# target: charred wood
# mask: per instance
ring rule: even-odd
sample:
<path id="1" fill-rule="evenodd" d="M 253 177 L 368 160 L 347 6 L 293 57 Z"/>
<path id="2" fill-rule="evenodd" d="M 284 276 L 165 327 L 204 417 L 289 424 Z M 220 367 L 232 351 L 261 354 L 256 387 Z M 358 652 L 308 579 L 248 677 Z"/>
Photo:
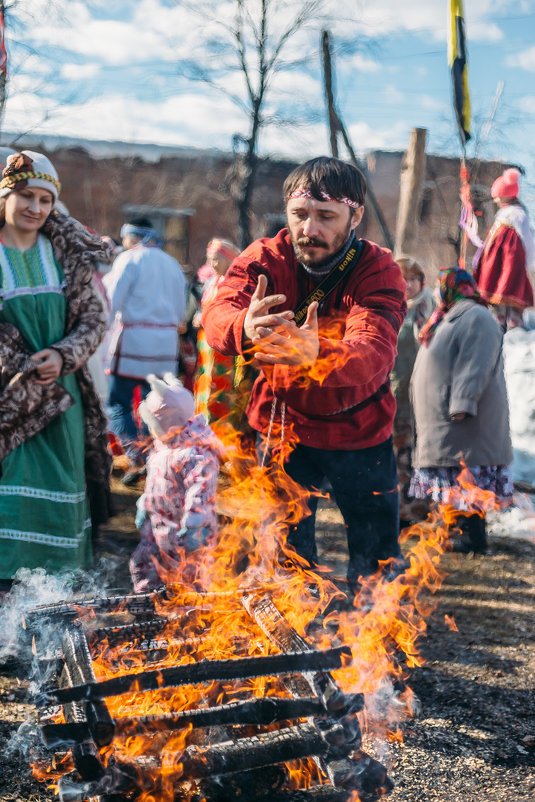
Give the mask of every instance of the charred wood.
<path id="1" fill-rule="evenodd" d="M 309 650 L 298 653 L 281 654 L 225 660 L 203 660 L 197 663 L 177 666 L 149 672 L 127 674 L 98 682 L 90 681 L 72 687 L 57 689 L 46 694 L 40 693 L 35 700 L 36 706 L 47 706 L 58 702 L 62 703 L 97 700 L 130 692 L 138 692 L 190 684 L 196 684 L 214 681 L 229 681 L 259 676 L 268 676 L 303 671 L 321 671 L 340 667 L 342 656 L 347 656 L 349 651 L 347 647 L 337 647 L 326 651 Z"/>
<path id="2" fill-rule="evenodd" d="M 242 800 L 271 799 L 273 794 L 283 789 L 289 775 L 285 765 L 274 765 L 248 771 L 244 771 L 231 775 L 215 776 L 196 783 L 196 791 L 191 802 L 202 802 L 202 800 L 209 800 L 209 802 L 227 802 L 231 799 Z M 175 795 L 175 802 L 179 802 L 180 796 Z"/>
<path id="3" fill-rule="evenodd" d="M 82 743 L 76 744 L 72 750 L 73 761 L 76 768 L 83 780 L 98 780 L 103 776 L 104 768 L 99 759 L 98 755 L 98 751 L 94 742 L 89 738 Z M 82 723 L 88 726 L 83 704 L 77 703 L 65 704 L 63 710 L 65 718 L 68 723 Z M 61 686 L 72 686 L 72 680 L 68 665 L 65 662 L 60 679 Z"/>
<path id="4" fill-rule="evenodd" d="M 152 732 L 177 730 L 192 724 L 194 729 L 216 726 L 249 724 L 254 725 L 269 725 L 275 722 L 324 715 L 325 711 L 319 699 L 313 698 L 290 699 L 274 697 L 267 697 L 255 700 L 239 702 L 203 709 L 196 709 L 158 716 L 145 716 L 137 718 L 120 718 L 115 720 L 115 729 L 117 734 L 124 732 L 130 735 Z M 45 744 L 50 747 L 67 743 L 78 743 L 92 736 L 88 724 L 75 722 L 66 724 L 46 724 L 42 726 L 42 733 Z"/>
<path id="5" fill-rule="evenodd" d="M 91 657 L 85 636 L 79 627 L 72 627 L 67 630 L 62 644 L 64 659 L 72 685 L 95 683 L 96 677 L 92 665 Z M 84 704 L 86 720 L 94 742 L 99 746 L 106 746 L 112 742 L 115 730 L 115 724 L 104 701 L 96 700 Z"/>
<path id="6" fill-rule="evenodd" d="M 128 773 L 128 767 L 113 765 L 107 767 L 104 773 L 90 781 L 86 781 L 75 772 L 58 779 L 58 794 L 60 802 L 85 802 L 89 799 L 97 798 L 101 799 L 105 794 L 127 794 L 140 788 L 134 775 Z"/>
<path id="7" fill-rule="evenodd" d="M 349 791 L 357 790 L 360 802 L 371 802 L 384 796 L 392 790 L 394 786 L 387 774 L 385 767 L 379 762 L 364 752 L 360 751 L 348 759 L 330 761 L 328 765 L 327 775 L 334 786 Z"/>
<path id="8" fill-rule="evenodd" d="M 159 662 L 172 661 L 176 662 L 176 655 L 185 655 L 196 653 L 203 642 L 200 638 L 180 639 L 153 638 L 149 639 L 145 638 L 121 643 L 110 647 L 113 651 L 104 650 L 101 655 L 107 660 L 110 667 L 116 665 L 118 669 L 123 668 L 129 661 L 133 664 L 142 662 L 153 664 Z M 91 643 L 96 642 L 91 639 Z"/>
<path id="9" fill-rule="evenodd" d="M 203 797 L 208 799 L 212 802 L 230 802 L 234 799 L 238 802 L 350 802 L 351 795 L 348 791 L 338 790 L 329 784 L 308 787 L 308 789 L 282 790 L 274 793 L 269 791 L 262 793 L 254 794 L 249 791 L 231 798 L 228 793 L 226 795 Z M 198 797 L 198 801 L 201 802 L 202 797 Z M 176 802 L 180 801 L 175 798 Z"/>
<path id="10" fill-rule="evenodd" d="M 328 671 L 317 671 L 315 672 L 304 672 L 302 677 L 289 677 L 284 679 L 284 683 L 294 696 L 305 696 L 305 685 L 320 698 L 326 710 L 332 714 L 332 720 L 322 722 L 321 727 L 327 739 L 335 742 L 340 737 L 338 723 L 343 720 L 344 733 L 343 737 L 347 743 L 352 743 L 355 750 L 361 747 L 361 728 L 355 714 L 363 708 L 363 694 L 344 694 Z M 304 651 L 311 648 L 310 644 L 285 620 L 269 596 L 265 595 L 261 597 L 245 593 L 242 597 L 242 603 L 270 641 L 282 650 Z M 329 736 L 325 733 L 330 727 L 333 731 Z"/>
<path id="11" fill-rule="evenodd" d="M 25 613 L 23 619 L 23 628 L 33 630 L 39 628 L 44 621 L 52 621 L 56 623 L 67 623 L 81 617 L 86 610 L 95 613 L 122 612 L 126 611 L 134 615 L 144 615 L 148 613 L 155 614 L 154 597 L 158 595 L 157 591 L 155 594 L 133 594 L 99 598 L 85 598 L 75 599 L 70 602 L 61 602 L 49 605 L 40 605 Z"/>
<path id="12" fill-rule="evenodd" d="M 311 645 L 291 627 L 281 614 L 269 596 L 265 595 L 260 597 L 250 593 L 242 595 L 242 602 L 249 613 L 272 643 L 273 643 L 284 652 L 301 652 L 311 650 Z M 342 711 L 346 705 L 346 698 L 332 677 L 325 671 L 318 672 L 308 672 L 306 678 L 312 689 L 323 701 L 327 710 L 333 713 Z"/>
<path id="13" fill-rule="evenodd" d="M 335 788 L 346 788 L 359 791 L 362 802 L 367 802 L 387 793 L 392 789 L 393 785 L 381 763 L 360 751 L 358 759 L 344 758 L 330 761 L 323 756 L 315 759 Z M 329 721 L 318 721 L 318 728 L 326 727 L 331 730 L 330 734 L 324 733 L 325 738 L 334 743 L 338 743 L 339 733 L 336 722 L 342 725 L 346 742 L 352 744 L 354 750 L 360 749 L 361 741 L 360 723 L 354 714 L 362 703 L 362 695 L 356 694 L 350 699 L 341 691 L 334 679 L 327 671 L 304 674 L 306 681 L 323 702 L 327 710 L 333 714 L 332 727 Z M 270 597 L 266 595 L 260 597 L 250 593 L 242 595 L 242 603 L 272 643 L 280 648 L 309 649 L 310 645 L 288 623 L 280 613 Z M 291 677 L 284 681 L 290 692 L 299 695 L 301 689 Z"/>
<path id="14" fill-rule="evenodd" d="M 236 597 L 235 591 L 212 591 L 204 592 L 190 590 L 181 585 L 169 585 L 148 593 L 120 595 L 100 598 L 96 597 L 80 598 L 67 602 L 63 601 L 53 604 L 40 605 L 25 613 L 23 619 L 23 625 L 25 629 L 37 629 L 45 619 L 57 621 L 62 620 L 67 622 L 83 616 L 85 611 L 97 614 L 119 614 L 127 612 L 135 616 L 154 615 L 156 602 L 169 602 L 171 615 L 165 617 L 171 617 L 182 609 L 202 607 L 219 599 L 231 599 Z M 174 603 L 176 596 L 176 607 Z"/>
<path id="15" fill-rule="evenodd" d="M 165 639 L 163 632 L 168 624 L 167 620 L 163 618 L 154 618 L 141 622 L 128 623 L 106 627 L 91 628 L 91 625 L 87 628 L 86 633 L 88 640 L 91 644 L 100 643 L 106 639 L 110 645 L 118 645 L 119 643 L 132 641 L 144 642 L 152 640 Z"/>
<path id="16" fill-rule="evenodd" d="M 207 749 L 192 745 L 187 747 L 181 755 L 177 756 L 176 766 L 180 765 L 180 776 L 190 779 L 204 779 L 217 775 L 242 772 L 244 764 L 253 769 L 317 755 L 332 759 L 342 756 L 348 752 L 349 747 L 335 748 L 326 742 L 317 728 L 309 723 L 264 733 L 260 736 L 239 739 L 236 743 L 229 741 L 213 745 Z M 143 768 L 148 771 L 159 772 L 159 761 L 153 757 L 133 761 L 127 765 Z"/>

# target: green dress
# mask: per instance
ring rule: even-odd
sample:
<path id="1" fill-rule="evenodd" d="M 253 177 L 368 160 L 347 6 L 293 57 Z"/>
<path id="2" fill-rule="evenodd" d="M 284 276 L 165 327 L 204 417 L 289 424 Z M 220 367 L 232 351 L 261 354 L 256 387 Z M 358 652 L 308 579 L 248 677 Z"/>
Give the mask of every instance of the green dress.
<path id="1" fill-rule="evenodd" d="M 43 567 L 50 571 L 83 567 L 91 563 L 91 527 L 87 504 L 84 465 L 84 417 L 79 387 L 74 373 L 57 379 L 75 399 L 75 404 L 51 422 L 41 431 L 13 450 L 1 463 L 0 490 L 0 578 L 11 578 L 20 567 L 34 568 Z M 0 321 L 14 324 L 32 353 L 49 347 L 65 336 L 66 300 L 62 290 L 64 279 L 63 271 L 55 259 L 51 244 L 45 236 L 39 235 L 37 245 L 25 252 L 0 245 Z"/>

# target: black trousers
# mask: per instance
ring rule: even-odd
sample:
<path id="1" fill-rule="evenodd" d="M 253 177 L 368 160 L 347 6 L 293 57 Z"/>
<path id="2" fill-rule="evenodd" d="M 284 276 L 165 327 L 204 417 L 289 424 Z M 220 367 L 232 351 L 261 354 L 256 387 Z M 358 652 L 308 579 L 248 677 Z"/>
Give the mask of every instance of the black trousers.
<path id="1" fill-rule="evenodd" d="M 397 471 L 392 442 L 390 438 L 383 443 L 369 448 L 349 451 L 317 449 L 300 444 L 292 451 L 285 469 L 289 476 L 308 491 L 319 490 L 326 478 L 330 483 L 333 497 L 339 508 L 346 526 L 349 560 L 347 575 L 350 585 L 355 586 L 359 575 L 368 576 L 377 570 L 379 560 L 402 557 L 398 539 L 399 531 L 399 500 Z M 297 524 L 290 527 L 288 540 L 298 553 L 312 564 L 317 563 L 317 551 L 315 535 L 315 520 L 318 496 L 311 496 L 308 502 L 310 513 Z"/>

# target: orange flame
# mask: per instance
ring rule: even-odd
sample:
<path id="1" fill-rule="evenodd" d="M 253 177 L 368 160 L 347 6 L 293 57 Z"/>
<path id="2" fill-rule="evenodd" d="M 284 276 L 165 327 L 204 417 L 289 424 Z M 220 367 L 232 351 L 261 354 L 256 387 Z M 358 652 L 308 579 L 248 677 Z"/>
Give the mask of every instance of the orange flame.
<path id="1" fill-rule="evenodd" d="M 422 664 L 418 643 L 426 629 L 426 620 L 433 606 L 429 597 L 439 589 L 445 577 L 439 563 L 460 510 L 443 504 L 428 520 L 404 532 L 404 550 L 410 566 L 401 576 L 388 576 L 388 562 L 374 576 L 362 580 L 362 588 L 350 610 L 329 613 L 312 632 L 309 627 L 341 593 L 324 566 L 313 571 L 286 543 L 287 524 L 299 521 L 307 511 L 307 494 L 284 473 L 282 458 L 264 469 L 257 466 L 254 453 L 244 447 L 244 441 L 236 432 L 225 441 L 228 457 L 218 498 L 221 522 L 217 544 L 188 553 L 182 549 L 174 558 L 162 557 L 158 570 L 168 588 L 167 597 L 154 596 L 156 614 L 167 622 L 153 639 L 132 636 L 118 643 L 111 636 L 94 643 L 91 634 L 100 624 L 93 611 L 81 608 L 80 617 L 91 647 L 95 674 L 98 680 L 199 661 L 274 654 L 277 650 L 240 603 L 243 590 L 267 593 L 290 626 L 320 649 L 340 643 L 350 645 L 354 659 L 333 674 L 344 691 L 365 693 L 366 705 L 359 719 L 368 735 L 394 741 L 402 740 L 400 724 L 412 711 L 413 693 L 404 685 L 411 668 Z M 140 802 L 172 802 L 176 782 L 182 781 L 185 801 L 193 792 L 182 776 L 182 754 L 191 745 L 209 748 L 204 735 L 190 725 L 174 731 L 163 723 L 153 731 L 140 734 L 134 723 L 140 716 L 160 716 L 249 698 L 289 694 L 280 680 L 271 676 L 236 681 L 162 688 L 141 693 L 135 679 L 129 692 L 105 701 L 118 726 L 113 744 L 101 750 L 101 760 L 133 762 L 140 757 L 147 758 L 142 774 Z M 287 786 L 296 789 L 326 782 L 314 761 L 302 760 L 287 764 Z M 495 507 L 496 499 L 470 482 L 469 471 L 462 471 L 459 492 L 481 511 Z M 40 779 L 50 780 L 53 772 L 34 765 Z M 71 761 L 60 767 L 60 774 L 73 769 Z"/>

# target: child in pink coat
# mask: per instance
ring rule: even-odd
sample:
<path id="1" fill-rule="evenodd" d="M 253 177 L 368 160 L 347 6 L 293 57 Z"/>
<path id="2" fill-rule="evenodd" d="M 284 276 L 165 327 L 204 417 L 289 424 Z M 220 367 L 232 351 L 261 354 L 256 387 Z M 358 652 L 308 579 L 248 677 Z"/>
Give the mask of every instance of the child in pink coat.
<path id="1" fill-rule="evenodd" d="M 136 522 L 140 532 L 140 543 L 130 559 L 130 570 L 135 592 L 144 592 L 165 584 L 164 578 L 185 552 L 192 552 L 214 540 L 217 530 L 215 499 L 222 447 L 202 415 L 194 415 L 194 397 L 172 374 L 166 374 L 163 381 L 152 375 L 146 376 L 152 390 L 138 409 L 154 438 L 154 446 L 147 462 L 147 475 L 145 491 L 139 500 Z"/>

